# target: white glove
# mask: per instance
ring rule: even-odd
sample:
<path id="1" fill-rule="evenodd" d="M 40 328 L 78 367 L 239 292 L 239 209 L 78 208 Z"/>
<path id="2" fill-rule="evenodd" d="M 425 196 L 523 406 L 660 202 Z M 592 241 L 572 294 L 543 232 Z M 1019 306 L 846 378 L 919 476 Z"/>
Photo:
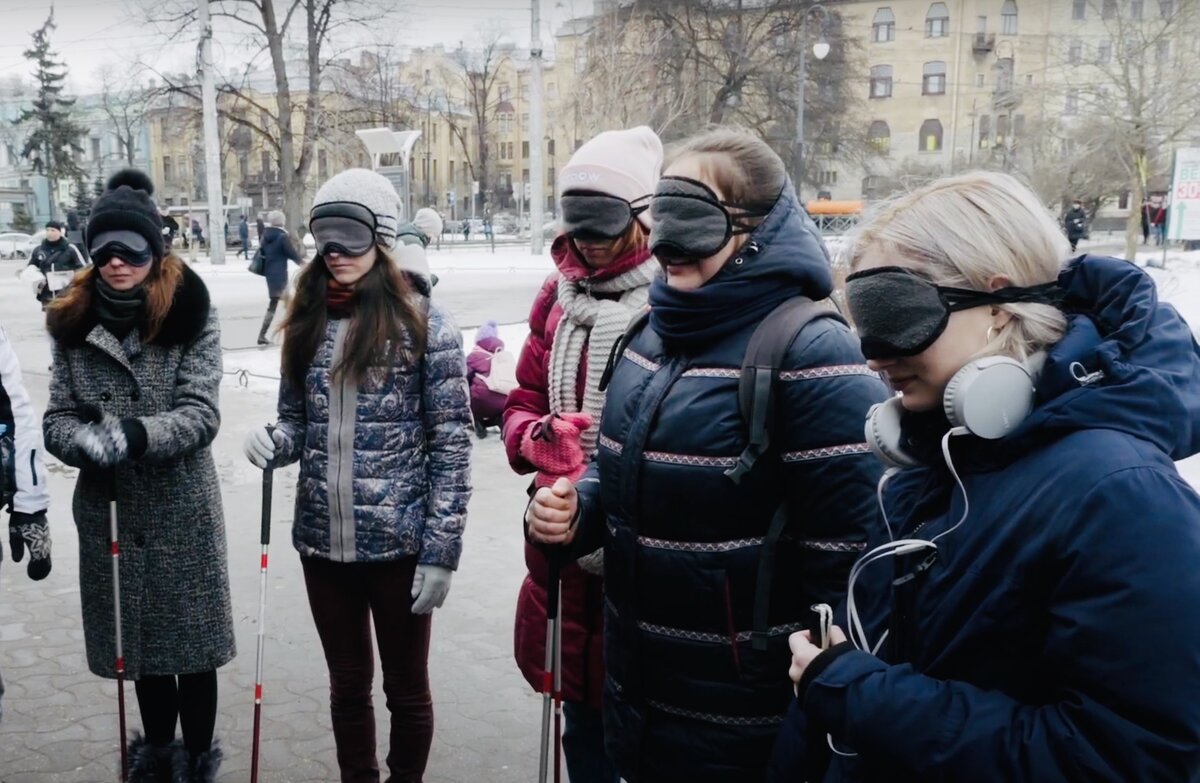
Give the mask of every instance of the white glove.
<path id="1" fill-rule="evenodd" d="M 261 469 L 266 469 L 275 457 L 278 448 L 285 444 L 287 437 L 280 429 L 276 428 L 270 432 L 266 426 L 253 429 L 247 433 L 243 443 L 243 450 L 246 457 L 250 462 Z"/>
<path id="2" fill-rule="evenodd" d="M 41 289 L 45 287 L 47 281 L 45 276 L 38 267 L 31 265 L 26 265 L 18 274 L 18 279 L 30 286 L 31 290 L 35 295 L 40 293 Z"/>
<path id="3" fill-rule="evenodd" d="M 411 610 L 414 615 L 429 614 L 435 608 L 441 608 L 448 594 L 453 573 L 451 569 L 445 567 L 433 565 L 417 565 L 414 576 L 411 593 L 413 604 Z"/>

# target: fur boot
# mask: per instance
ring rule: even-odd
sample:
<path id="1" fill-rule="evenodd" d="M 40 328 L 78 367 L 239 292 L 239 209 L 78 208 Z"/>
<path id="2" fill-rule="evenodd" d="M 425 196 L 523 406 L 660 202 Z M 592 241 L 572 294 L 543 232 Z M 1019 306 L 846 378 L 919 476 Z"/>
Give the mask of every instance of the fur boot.
<path id="1" fill-rule="evenodd" d="M 173 771 L 175 757 L 183 749 L 178 740 L 166 746 L 154 746 L 147 742 L 142 735 L 135 733 L 128 747 L 129 771 L 129 783 L 174 783 Z"/>
<path id="2" fill-rule="evenodd" d="M 172 783 L 214 783 L 223 755 L 219 742 L 214 740 L 208 751 L 197 755 L 190 754 L 181 747 L 173 768 Z"/>

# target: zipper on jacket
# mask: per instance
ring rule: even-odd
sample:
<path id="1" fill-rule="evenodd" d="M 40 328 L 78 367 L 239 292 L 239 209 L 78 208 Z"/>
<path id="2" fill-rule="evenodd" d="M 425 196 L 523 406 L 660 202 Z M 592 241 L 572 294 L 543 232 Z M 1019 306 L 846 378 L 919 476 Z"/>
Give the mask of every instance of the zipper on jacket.
<path id="1" fill-rule="evenodd" d="M 36 467 L 36 461 L 37 451 L 35 447 L 30 453 L 30 474 L 31 472 L 33 486 L 38 486 L 38 479 Z"/>

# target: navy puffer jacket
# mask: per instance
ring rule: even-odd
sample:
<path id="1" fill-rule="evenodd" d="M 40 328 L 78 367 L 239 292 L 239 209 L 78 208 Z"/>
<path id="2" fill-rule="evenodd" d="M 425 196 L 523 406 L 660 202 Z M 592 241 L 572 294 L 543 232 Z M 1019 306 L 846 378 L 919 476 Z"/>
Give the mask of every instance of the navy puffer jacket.
<path id="1" fill-rule="evenodd" d="M 577 543 L 584 552 L 603 541 L 605 549 L 605 733 L 608 752 L 624 779 L 631 782 L 762 781 L 773 741 L 790 699 L 788 634 L 811 624 L 813 602 L 840 603 L 850 566 L 865 546 L 875 521 L 874 495 L 881 470 L 863 442 L 863 421 L 869 406 L 886 398 L 885 386 L 864 366 L 857 340 L 844 324 L 821 318 L 803 329 L 788 351 L 776 387 L 780 426 L 772 438 L 776 446 L 738 486 L 724 475 L 747 445 L 747 429 L 737 405 L 738 376 L 754 323 L 695 351 L 671 350 L 650 326 L 637 333 L 615 367 L 601 424 L 598 455 L 579 486 L 582 513 Z M 817 300 L 829 295 L 831 272 L 815 228 L 788 192 L 751 238 L 760 250 L 737 260 L 737 275 L 767 275 Z M 777 552 L 766 649 L 756 649 L 750 638 L 762 541 L 777 506 L 787 500 L 792 521 Z"/>
<path id="2" fill-rule="evenodd" d="M 1032 415 L 1009 438 L 988 442 L 965 435 L 952 440 L 952 459 L 963 480 L 970 513 L 960 527 L 938 541 L 937 558 L 924 574 L 893 589 L 892 579 L 912 568 L 913 562 L 875 564 L 855 591 L 872 644 L 889 632 L 878 657 L 843 646 L 817 658 L 814 678 L 782 729 L 771 780 L 793 783 L 968 781 L 975 783 L 1138 783 L 1200 781 L 1200 500 L 1172 463 L 1200 451 L 1200 352 L 1187 325 L 1170 306 L 1158 304 L 1154 280 L 1126 261 L 1087 256 L 1069 266 L 1059 278 L 1074 314 L 1065 337 L 1049 350 Z M 944 464 L 899 473 L 884 493 L 884 505 L 898 537 L 931 539 L 960 521 L 965 499 Z M 804 756 L 828 755 L 825 734 L 856 757 L 834 756 L 824 777 L 804 776 Z"/>
<path id="3" fill-rule="evenodd" d="M 287 437 L 275 460 L 277 467 L 301 460 L 292 540 L 300 554 L 343 562 L 378 562 L 418 555 L 420 563 L 456 569 L 460 556 L 470 490 L 470 415 L 463 354 L 457 329 L 435 304 L 429 304 L 428 344 L 419 364 L 372 368 L 360 384 L 333 375 L 350 323 L 349 319 L 329 319 L 324 340 L 307 371 L 305 389 L 296 389 L 285 377 L 280 388 L 277 425 Z"/>

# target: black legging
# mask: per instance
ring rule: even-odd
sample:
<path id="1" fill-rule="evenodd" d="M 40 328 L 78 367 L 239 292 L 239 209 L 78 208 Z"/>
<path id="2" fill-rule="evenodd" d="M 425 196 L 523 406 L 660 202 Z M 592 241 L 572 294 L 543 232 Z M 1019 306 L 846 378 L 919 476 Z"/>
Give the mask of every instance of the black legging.
<path id="1" fill-rule="evenodd" d="M 185 747 L 190 754 L 197 755 L 209 751 L 213 739 L 217 709 L 217 677 L 215 671 L 188 674 L 144 677 L 134 683 L 146 738 L 151 745 L 166 746 L 174 740 L 177 719 L 181 727 Z"/>

